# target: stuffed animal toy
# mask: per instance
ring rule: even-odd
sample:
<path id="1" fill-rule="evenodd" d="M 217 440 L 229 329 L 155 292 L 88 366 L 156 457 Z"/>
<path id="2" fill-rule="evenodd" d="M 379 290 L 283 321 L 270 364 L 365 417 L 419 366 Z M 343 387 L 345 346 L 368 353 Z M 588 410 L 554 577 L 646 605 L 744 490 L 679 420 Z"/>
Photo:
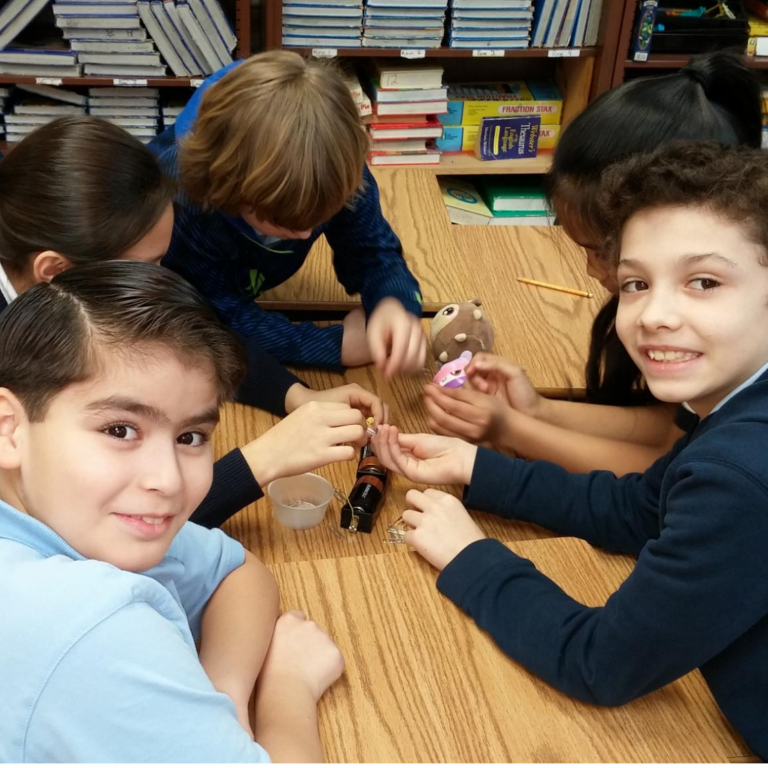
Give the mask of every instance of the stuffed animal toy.
<path id="1" fill-rule="evenodd" d="M 431 323 L 430 334 L 434 358 L 440 365 L 455 360 L 466 350 L 474 354 L 483 351 L 491 351 L 494 340 L 493 328 L 482 310 L 479 298 L 466 302 L 446 305 L 436 314 Z"/>
<path id="2" fill-rule="evenodd" d="M 434 383 L 441 387 L 455 389 L 460 388 L 466 383 L 467 377 L 465 370 L 473 355 L 470 351 L 466 351 L 461 354 L 459 358 L 443 365 L 433 379 Z"/>

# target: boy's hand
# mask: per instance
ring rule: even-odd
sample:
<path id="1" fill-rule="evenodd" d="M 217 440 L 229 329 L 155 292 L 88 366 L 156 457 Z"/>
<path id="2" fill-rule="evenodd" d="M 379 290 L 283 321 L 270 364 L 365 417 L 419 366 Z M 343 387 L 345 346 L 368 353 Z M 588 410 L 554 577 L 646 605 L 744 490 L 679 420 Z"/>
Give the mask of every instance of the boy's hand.
<path id="1" fill-rule="evenodd" d="M 314 390 L 297 383 L 290 387 L 286 395 L 285 402 L 286 412 L 290 414 L 302 405 L 312 401 L 343 403 L 361 411 L 366 416 L 373 416 L 376 424 L 389 423 L 390 417 L 389 407 L 376 395 L 366 390 L 358 384 L 349 384 L 325 390 Z"/>
<path id="2" fill-rule="evenodd" d="M 241 449 L 257 481 L 263 487 L 276 478 L 299 475 L 337 461 L 347 461 L 356 457 L 356 446 L 362 446 L 367 439 L 365 419 L 361 411 L 350 407 L 344 403 L 312 401 L 301 406 L 261 436 Z"/>
<path id="3" fill-rule="evenodd" d="M 411 506 L 402 515 L 403 521 L 413 529 L 405 533 L 405 543 L 413 547 L 434 567 L 441 570 L 469 545 L 486 537 L 470 516 L 459 500 L 451 495 L 431 488 L 423 492 L 412 489 L 406 494 L 406 502 Z"/>
<path id="4" fill-rule="evenodd" d="M 331 638 L 314 622 L 308 620 L 302 611 L 292 610 L 284 613 L 277 620 L 269 649 L 257 684 L 260 689 L 274 685 L 278 690 L 297 685 L 306 690 L 316 703 L 324 693 L 344 672 L 344 658 Z"/>
<path id="5" fill-rule="evenodd" d="M 474 443 L 487 441 L 496 444 L 506 445 L 511 443 L 511 433 L 510 416 L 512 409 L 497 396 L 466 388 L 450 389 L 428 384 L 424 390 L 428 426 L 437 434 L 464 439 Z"/>
<path id="6" fill-rule="evenodd" d="M 541 413 L 546 401 L 534 388 L 524 369 L 499 356 L 481 352 L 474 356 L 465 369 L 472 387 L 482 393 L 494 395 L 506 404 L 518 411 L 535 418 L 541 418 Z"/>
<path id="7" fill-rule="evenodd" d="M 355 367 L 368 364 L 373 360 L 367 337 L 366 318 L 362 308 L 357 308 L 346 315 L 343 321 L 343 331 L 341 357 L 341 363 L 346 367 Z"/>
<path id="8" fill-rule="evenodd" d="M 372 441 L 375 453 L 386 467 L 401 474 L 413 482 L 427 484 L 466 484 L 470 482 L 477 451 L 477 447 L 458 439 L 422 434 L 400 434 L 395 426 L 381 425 Z"/>
<path id="9" fill-rule="evenodd" d="M 414 373 L 424 368 L 427 346 L 426 338 L 422 330 L 420 318 L 408 312 L 398 300 L 390 297 L 382 300 L 371 315 L 367 325 L 367 340 L 373 361 L 387 379 L 402 373 Z"/>

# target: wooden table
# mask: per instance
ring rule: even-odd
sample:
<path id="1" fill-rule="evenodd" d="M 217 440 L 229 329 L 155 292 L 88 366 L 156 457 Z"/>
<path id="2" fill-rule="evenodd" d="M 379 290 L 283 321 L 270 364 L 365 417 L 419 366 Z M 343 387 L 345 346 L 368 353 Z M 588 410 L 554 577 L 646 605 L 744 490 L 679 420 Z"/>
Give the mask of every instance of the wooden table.
<path id="1" fill-rule="evenodd" d="M 515 276 L 531 277 L 574 287 L 597 287 L 585 274 L 586 257 L 583 250 L 562 234 L 560 228 L 461 226 L 451 224 L 435 174 L 429 170 L 395 169 L 372 169 L 380 188 L 382 211 L 401 240 L 408 265 L 421 284 L 425 312 L 432 313 L 447 303 L 479 297 L 488 303 L 495 295 L 505 295 L 512 289 Z M 359 299 L 348 296 L 336 279 L 327 242 L 322 238 L 313 248 L 304 266 L 292 279 L 261 296 L 258 302 L 266 308 L 279 310 L 294 309 L 324 311 L 353 308 L 359 304 Z M 579 309 L 589 312 L 591 305 L 582 301 Z"/>
<path id="2" fill-rule="evenodd" d="M 458 609 L 435 591 L 435 571 L 414 553 L 400 553 L 277 564 L 270 566 L 281 586 L 283 608 L 300 607 L 334 637 L 346 658 L 346 675 L 328 691 L 320 705 L 320 729 L 327 760 L 336 762 L 722 762 L 749 754 L 721 716 L 700 674 L 695 672 L 657 692 L 615 710 L 578 703 L 541 682 L 508 658 Z M 564 587 L 577 601 L 600 606 L 631 571 L 631 559 L 600 553 L 577 539 L 551 539 L 513 543 L 512 547 Z"/>

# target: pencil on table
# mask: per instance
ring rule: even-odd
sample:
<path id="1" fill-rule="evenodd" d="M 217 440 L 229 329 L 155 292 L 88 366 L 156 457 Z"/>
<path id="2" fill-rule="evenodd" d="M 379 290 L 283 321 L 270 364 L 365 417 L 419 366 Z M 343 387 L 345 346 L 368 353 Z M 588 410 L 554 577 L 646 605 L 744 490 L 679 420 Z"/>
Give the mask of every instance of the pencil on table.
<path id="1" fill-rule="evenodd" d="M 582 290 L 548 283 L 527 278 L 518 277 L 516 281 L 529 285 L 549 289 L 556 291 L 587 298 L 593 298 L 593 293 Z"/>

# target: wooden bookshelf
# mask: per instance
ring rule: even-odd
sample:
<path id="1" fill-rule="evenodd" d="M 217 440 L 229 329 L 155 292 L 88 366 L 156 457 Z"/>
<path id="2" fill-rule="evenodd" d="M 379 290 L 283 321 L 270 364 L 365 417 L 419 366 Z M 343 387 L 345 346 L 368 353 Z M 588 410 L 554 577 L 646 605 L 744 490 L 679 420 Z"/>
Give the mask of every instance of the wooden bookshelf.
<path id="1" fill-rule="evenodd" d="M 626 59 L 624 63 L 624 69 L 673 69 L 685 66 L 688 62 L 693 54 L 681 54 L 663 53 L 661 54 L 651 54 L 646 62 L 638 62 L 631 59 Z M 768 69 L 768 57 L 745 56 L 745 58 L 749 66 L 758 69 Z"/>
<path id="2" fill-rule="evenodd" d="M 424 170 L 433 172 L 437 175 L 484 175 L 507 174 L 538 174 L 547 172 L 551 164 L 552 152 L 545 152 L 535 158 L 506 160 L 482 161 L 470 154 L 464 153 L 449 153 L 441 155 L 441 162 L 435 165 L 421 166 L 412 166 Z"/>
<path id="3" fill-rule="evenodd" d="M 489 54 L 486 58 L 512 58 L 519 59 L 544 58 L 557 59 L 587 57 L 594 58 L 597 54 L 598 49 L 594 47 L 567 49 L 545 49 L 541 48 L 519 49 L 505 49 L 493 56 Z M 334 49 L 338 58 L 357 57 L 398 57 L 409 58 L 403 52 L 409 49 L 356 47 Z M 455 48 L 441 47 L 432 49 L 423 49 L 425 58 L 484 58 L 475 54 L 473 50 Z M 311 56 L 314 50 L 324 50 L 296 47 L 285 48 L 305 56 Z M 496 52 L 500 49 L 489 49 Z"/>
<path id="4" fill-rule="evenodd" d="M 64 77 L 60 78 L 7 75 L 0 75 L 0 84 L 38 84 L 72 86 L 123 86 L 129 88 L 135 86 L 164 87 L 197 87 L 202 83 L 204 78 L 182 78 L 169 76 L 157 78 L 141 78 L 124 76 L 119 78 L 82 76 L 78 77 Z"/>

